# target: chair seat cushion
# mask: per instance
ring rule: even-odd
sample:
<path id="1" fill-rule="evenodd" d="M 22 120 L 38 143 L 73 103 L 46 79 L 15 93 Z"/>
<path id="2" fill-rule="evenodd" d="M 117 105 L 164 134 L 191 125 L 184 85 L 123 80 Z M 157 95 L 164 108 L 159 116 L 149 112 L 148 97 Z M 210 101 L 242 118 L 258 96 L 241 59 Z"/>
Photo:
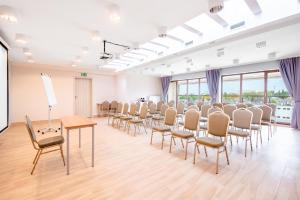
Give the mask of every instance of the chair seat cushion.
<path id="1" fill-rule="evenodd" d="M 171 128 L 166 126 L 154 126 L 151 128 L 155 131 L 162 132 L 167 132 L 171 131 Z"/>
<path id="2" fill-rule="evenodd" d="M 124 116 L 120 113 L 116 113 L 118 114 L 115 114 L 114 113 L 113 118 L 121 118 L 119 117 Z"/>
<path id="3" fill-rule="evenodd" d="M 43 139 L 42 139 L 37 142 L 39 147 L 42 148 L 48 147 L 61 144 L 64 142 L 64 138 L 61 136 L 54 136 L 52 137 L 47 138 Z"/>
<path id="4" fill-rule="evenodd" d="M 200 144 L 211 147 L 216 148 L 220 147 L 224 145 L 224 142 L 219 139 L 220 138 L 204 137 L 198 137 L 200 138 L 196 138 L 196 142 L 199 144 Z"/>
<path id="5" fill-rule="evenodd" d="M 250 135 L 248 131 L 244 131 L 237 129 L 229 129 L 228 131 L 228 135 L 229 134 L 242 137 L 246 137 Z"/>
<path id="6" fill-rule="evenodd" d="M 261 130 L 261 126 L 257 124 L 251 124 L 251 130 Z"/>
<path id="7" fill-rule="evenodd" d="M 156 115 L 151 118 L 154 120 L 163 120 L 164 118 L 165 117 L 161 116 Z"/>
<path id="8" fill-rule="evenodd" d="M 134 119 L 130 116 L 121 116 L 120 119 L 123 120 L 129 120 Z"/>
<path id="9" fill-rule="evenodd" d="M 140 123 L 144 122 L 140 119 L 133 119 L 128 122 L 133 123 L 137 124 L 135 123 Z"/>
<path id="10" fill-rule="evenodd" d="M 269 121 L 261 121 L 261 125 L 266 125 L 267 126 L 271 124 Z"/>
<path id="11" fill-rule="evenodd" d="M 189 138 L 194 137 L 194 133 L 188 132 L 189 131 L 179 130 L 175 130 L 177 131 L 172 131 L 172 135 L 178 137 L 187 139 L 185 138 Z"/>

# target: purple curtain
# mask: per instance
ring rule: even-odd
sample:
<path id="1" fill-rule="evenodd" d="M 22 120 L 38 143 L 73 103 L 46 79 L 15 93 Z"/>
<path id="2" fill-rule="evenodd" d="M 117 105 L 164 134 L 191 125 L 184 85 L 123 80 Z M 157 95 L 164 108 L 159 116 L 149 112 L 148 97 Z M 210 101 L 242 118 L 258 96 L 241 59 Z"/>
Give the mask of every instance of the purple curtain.
<path id="1" fill-rule="evenodd" d="M 280 68 L 279 66 L 280 72 L 286 87 L 290 95 L 293 99 L 295 103 L 294 106 L 292 114 L 291 125 L 292 128 L 300 129 L 300 57 L 293 57 L 295 58 L 291 58 L 280 60 Z"/>
<path id="2" fill-rule="evenodd" d="M 220 70 L 218 69 L 212 69 L 214 70 L 210 70 L 206 71 L 206 75 L 208 87 L 210 98 L 211 96 L 211 103 L 216 103 L 217 101 L 218 94 L 219 88 L 220 74 Z"/>
<path id="3" fill-rule="evenodd" d="M 166 103 L 167 99 L 167 96 L 170 82 L 172 78 L 171 76 L 166 76 L 168 77 L 161 77 L 162 93 L 162 97 L 164 102 L 165 101 Z"/>

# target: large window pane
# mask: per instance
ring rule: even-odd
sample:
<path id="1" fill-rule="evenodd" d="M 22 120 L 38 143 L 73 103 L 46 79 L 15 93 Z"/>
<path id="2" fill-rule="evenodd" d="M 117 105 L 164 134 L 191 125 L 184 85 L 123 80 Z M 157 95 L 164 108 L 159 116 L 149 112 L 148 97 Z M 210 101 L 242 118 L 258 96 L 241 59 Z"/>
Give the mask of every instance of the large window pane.
<path id="1" fill-rule="evenodd" d="M 178 81 L 178 101 L 176 102 L 184 102 L 182 103 L 186 104 L 188 103 L 187 94 L 187 82 L 186 80 L 184 81 Z"/>
<path id="2" fill-rule="evenodd" d="M 255 73 L 247 74 L 243 74 L 242 89 L 242 99 L 244 103 L 251 103 L 256 105 L 260 105 L 264 103 L 264 72 L 260 73 Z"/>
<path id="3" fill-rule="evenodd" d="M 194 79 L 192 80 L 188 80 L 188 101 L 192 103 L 196 103 L 199 99 L 199 79 Z"/>
<path id="4" fill-rule="evenodd" d="M 172 101 L 176 102 L 176 82 L 171 82 L 169 86 L 168 93 L 168 101 Z"/>
<path id="5" fill-rule="evenodd" d="M 222 79 L 222 87 L 223 91 L 222 96 L 222 101 L 223 103 L 227 103 L 234 104 L 239 103 L 240 99 L 240 75 L 233 75 L 231 76 L 224 76 Z"/>
<path id="6" fill-rule="evenodd" d="M 201 80 L 200 78 L 200 97 L 201 101 L 206 102 L 210 102 L 210 98 L 211 99 L 209 95 L 208 89 L 207 80 L 206 78 L 202 78 Z"/>
<path id="7" fill-rule="evenodd" d="M 268 73 L 268 81 L 267 85 L 268 93 L 267 91 L 268 97 L 268 103 L 272 103 L 277 105 L 276 112 L 275 112 L 277 119 L 278 122 L 290 123 L 292 108 L 292 99 L 289 95 L 284 83 L 280 74 L 280 72 L 271 72 L 273 73 Z"/>

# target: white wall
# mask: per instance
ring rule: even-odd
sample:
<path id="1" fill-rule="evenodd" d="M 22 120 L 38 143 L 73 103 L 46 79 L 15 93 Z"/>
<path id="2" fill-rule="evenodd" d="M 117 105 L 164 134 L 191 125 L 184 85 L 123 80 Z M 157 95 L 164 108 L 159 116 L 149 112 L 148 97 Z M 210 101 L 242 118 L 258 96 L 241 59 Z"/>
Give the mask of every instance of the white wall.
<path id="1" fill-rule="evenodd" d="M 151 76 L 148 76 L 137 74 L 124 73 L 122 74 L 117 75 L 116 80 L 116 86 L 117 90 L 116 91 L 118 100 L 124 102 L 132 102 L 142 97 L 146 98 L 150 96 L 161 96 L 162 91 L 161 86 L 160 78 Z"/>
<path id="2" fill-rule="evenodd" d="M 48 112 L 48 104 L 42 81 L 40 77 L 40 73 L 47 73 L 51 75 L 54 89 L 58 104 L 53 109 L 52 118 L 56 119 L 68 115 L 74 114 L 74 81 L 75 77 L 80 77 L 80 73 L 70 71 L 53 69 L 49 66 L 45 67 L 41 65 L 36 65 L 32 66 L 27 64 L 12 64 L 10 70 L 10 122 L 24 122 L 24 117 L 27 113 L 33 120 L 46 120 Z M 136 100 L 141 97 L 147 97 L 150 95 L 161 95 L 161 86 L 160 79 L 155 77 L 124 73 L 117 75 L 101 75 L 88 72 L 88 78 L 92 78 L 92 97 L 93 115 L 97 115 L 97 109 L 96 104 L 107 100 L 109 101 L 116 100 L 124 102 L 131 102 Z"/>

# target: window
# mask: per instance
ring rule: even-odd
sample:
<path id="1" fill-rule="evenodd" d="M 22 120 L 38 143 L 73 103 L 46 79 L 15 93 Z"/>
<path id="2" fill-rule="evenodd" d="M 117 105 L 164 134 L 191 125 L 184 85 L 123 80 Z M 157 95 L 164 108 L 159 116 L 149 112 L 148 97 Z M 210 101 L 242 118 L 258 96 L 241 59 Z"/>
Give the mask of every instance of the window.
<path id="1" fill-rule="evenodd" d="M 178 102 L 184 102 L 182 103 L 186 104 L 188 103 L 187 94 L 187 80 L 183 80 L 185 81 L 179 81 L 177 82 L 178 94 Z"/>
<path id="2" fill-rule="evenodd" d="M 202 78 L 201 80 L 200 78 L 200 100 L 204 102 L 210 102 L 210 97 L 208 89 L 207 79 L 206 78 Z"/>
<path id="3" fill-rule="evenodd" d="M 265 85 L 264 72 L 259 72 L 261 73 L 255 73 L 243 74 L 242 77 L 242 102 L 256 104 L 254 105 L 259 105 L 264 104 L 264 93 Z"/>
<path id="4" fill-rule="evenodd" d="M 289 95 L 289 94 L 281 77 L 280 72 L 269 72 L 267 78 L 267 102 L 270 103 L 275 104 L 277 105 L 276 109 L 276 113 L 277 121 L 279 122 L 286 123 L 290 123 L 290 119 L 292 111 L 292 99 Z"/>
<path id="5" fill-rule="evenodd" d="M 172 101 L 176 102 L 176 82 L 170 82 L 170 83 L 168 91 L 168 101 Z"/>
<path id="6" fill-rule="evenodd" d="M 222 79 L 222 102 L 226 103 L 235 104 L 240 102 L 240 79 L 241 75 L 231 75 L 229 76 L 223 76 Z"/>
<path id="7" fill-rule="evenodd" d="M 192 80 L 188 80 L 188 101 L 191 103 L 196 103 L 199 99 L 199 79 L 194 79 Z"/>

